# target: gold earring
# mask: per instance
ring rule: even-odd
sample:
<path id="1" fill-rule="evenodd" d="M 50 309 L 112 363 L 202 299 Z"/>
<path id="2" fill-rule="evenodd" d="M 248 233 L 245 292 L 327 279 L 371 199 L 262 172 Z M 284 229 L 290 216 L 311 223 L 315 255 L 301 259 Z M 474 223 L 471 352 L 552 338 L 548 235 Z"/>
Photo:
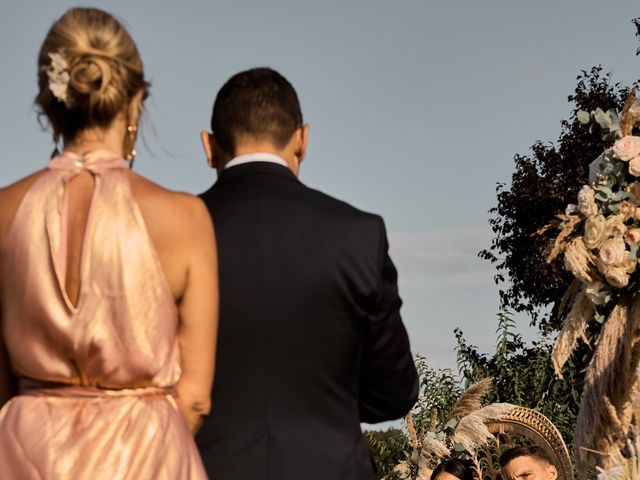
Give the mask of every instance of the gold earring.
<path id="1" fill-rule="evenodd" d="M 131 125 L 127 127 L 127 129 L 131 146 L 131 151 L 126 155 L 126 159 L 129 163 L 130 170 L 132 169 L 137 153 L 135 149 L 135 142 L 136 138 L 137 126 L 131 126 Z"/>

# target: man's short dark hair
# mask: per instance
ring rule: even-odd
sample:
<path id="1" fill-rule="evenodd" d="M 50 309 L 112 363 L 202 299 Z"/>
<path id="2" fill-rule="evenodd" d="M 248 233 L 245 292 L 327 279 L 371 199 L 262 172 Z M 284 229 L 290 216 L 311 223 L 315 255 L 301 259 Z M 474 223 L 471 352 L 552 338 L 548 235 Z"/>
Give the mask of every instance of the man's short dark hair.
<path id="1" fill-rule="evenodd" d="M 285 77 L 270 68 L 255 68 L 235 74 L 225 83 L 218 93 L 214 104 L 211 127 L 218 146 L 227 154 L 234 155 L 239 140 L 246 137 L 269 142 L 278 148 L 284 148 L 297 128 L 301 127 L 303 123 L 299 101 L 295 90 Z"/>
<path id="2" fill-rule="evenodd" d="M 520 457 L 531 457 L 536 459 L 554 465 L 550 455 L 541 447 L 537 445 L 530 445 L 526 446 L 513 447 L 503 452 L 500 457 L 499 462 L 502 469 L 511 461 Z"/>

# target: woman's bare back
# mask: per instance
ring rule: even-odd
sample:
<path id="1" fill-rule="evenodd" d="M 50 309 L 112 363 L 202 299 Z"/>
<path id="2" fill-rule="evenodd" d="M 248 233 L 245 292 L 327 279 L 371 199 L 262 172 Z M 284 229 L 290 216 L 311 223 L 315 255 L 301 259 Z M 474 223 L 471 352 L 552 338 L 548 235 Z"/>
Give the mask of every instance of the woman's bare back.
<path id="1" fill-rule="evenodd" d="M 165 276 L 177 302 L 181 299 L 185 291 L 189 268 L 189 243 L 202 227 L 203 214 L 207 214 L 201 201 L 192 195 L 168 190 L 130 171 L 127 175 L 134 198 L 139 207 L 153 245 L 158 254 Z M 73 304 L 77 303 L 80 286 L 80 272 L 86 227 L 95 184 L 93 175 L 89 172 L 84 171 L 71 179 L 68 184 L 67 253 L 67 263 L 65 283 L 66 293 Z M 42 170 L 0 190 L 0 245 L 2 245 L 20 205 L 28 190 L 48 170 Z"/>
<path id="2" fill-rule="evenodd" d="M 195 428 L 209 408 L 211 383 L 215 360 L 215 345 L 217 334 L 218 291 L 217 284 L 217 257 L 212 223 L 204 203 L 194 196 L 165 189 L 128 170 L 126 174 L 134 201 L 138 206 L 152 245 L 156 251 L 165 277 L 173 295 L 179 314 L 178 337 L 181 353 L 182 376 L 176 386 L 177 400 L 191 427 Z M 93 173 L 83 171 L 70 179 L 66 189 L 68 198 L 66 270 L 64 285 L 70 303 L 76 305 L 79 298 L 84 239 L 95 185 Z M 16 214 L 29 189 L 50 170 L 44 169 L 0 190 L 0 246 L 5 244 Z M 0 403 L 10 397 L 7 361 L 4 352 L 0 351 Z"/>

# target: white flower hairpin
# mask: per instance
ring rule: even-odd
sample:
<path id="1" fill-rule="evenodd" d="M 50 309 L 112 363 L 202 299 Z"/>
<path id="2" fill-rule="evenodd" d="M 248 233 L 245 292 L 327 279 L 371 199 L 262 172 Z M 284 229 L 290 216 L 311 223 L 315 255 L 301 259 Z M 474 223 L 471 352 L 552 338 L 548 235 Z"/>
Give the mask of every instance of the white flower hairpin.
<path id="1" fill-rule="evenodd" d="M 60 53 L 55 52 L 47 54 L 51 60 L 51 64 L 46 71 L 49 81 L 49 88 L 54 96 L 68 107 L 70 104 L 68 96 L 68 86 L 70 78 L 68 63 Z"/>

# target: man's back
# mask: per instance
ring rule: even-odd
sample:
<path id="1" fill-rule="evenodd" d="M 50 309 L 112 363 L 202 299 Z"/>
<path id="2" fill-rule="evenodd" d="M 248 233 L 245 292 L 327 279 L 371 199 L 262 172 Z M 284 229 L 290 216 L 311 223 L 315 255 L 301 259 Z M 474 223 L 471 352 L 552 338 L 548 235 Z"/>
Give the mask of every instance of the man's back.
<path id="1" fill-rule="evenodd" d="M 417 394 L 417 381 L 406 334 L 399 315 L 400 300 L 396 288 L 396 272 L 388 257 L 383 221 L 302 185 L 286 167 L 269 163 L 249 163 L 224 170 L 215 186 L 202 196 L 211 213 L 216 229 L 219 256 L 220 306 L 219 342 L 211 414 L 196 437 L 209 475 L 216 480 L 375 479 L 372 461 L 360 429 L 360 420 L 372 422 L 398 418 L 411 408 Z"/>

